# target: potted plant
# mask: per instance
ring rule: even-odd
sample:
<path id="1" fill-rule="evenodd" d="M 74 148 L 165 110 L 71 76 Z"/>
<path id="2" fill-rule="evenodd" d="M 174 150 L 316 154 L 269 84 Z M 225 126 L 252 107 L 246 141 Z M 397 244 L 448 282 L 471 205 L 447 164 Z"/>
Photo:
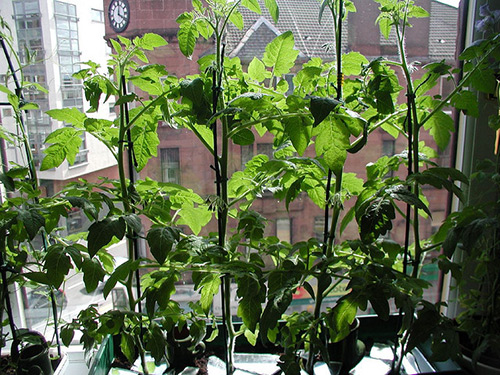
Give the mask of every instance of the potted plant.
<path id="1" fill-rule="evenodd" d="M 441 111 L 450 101 L 461 109 L 471 109 L 466 100 L 471 96 L 460 91 L 481 66 L 472 68 L 449 96 L 440 101 L 424 94 L 451 69 L 443 64 L 430 64 L 423 78 L 413 82 L 404 49 L 404 38 L 409 16 L 422 16 L 427 13 L 409 1 L 381 1 L 380 25 L 385 36 L 394 27 L 402 61 L 367 60 L 355 53 L 337 57 L 338 66 L 314 60 L 306 64 L 297 75 L 295 93 L 286 97 L 288 84 L 278 76 L 288 72 L 298 55 L 291 32 L 283 33 L 270 43 L 262 60 L 254 59 L 245 73 L 239 60 L 224 57 L 223 34 L 228 23 L 242 26 L 238 5 L 260 12 L 257 1 L 233 1 L 193 2 L 194 10 L 178 16 L 181 52 L 190 57 L 199 36 L 215 39 L 215 52 L 199 60 L 201 74 L 183 79 L 172 77 L 162 65 L 140 65 L 138 61 L 148 62 L 147 51 L 165 44 L 165 39 L 151 33 L 132 40 L 121 37 L 111 42 L 115 51 L 106 74 L 93 62 L 75 76 L 82 79 L 92 110 L 96 110 L 102 97 L 116 96 L 119 109 L 115 122 L 97 119 L 74 109 L 50 110 L 52 118 L 72 124 L 51 136 L 42 168 L 53 168 L 76 153 L 78 135 L 85 130 L 103 142 L 116 157 L 120 178 L 95 184 L 74 183 L 58 195 L 67 204 L 81 208 L 94 221 L 85 237 L 88 246 L 60 245 L 58 250 L 82 270 L 87 290 L 92 291 L 110 273 L 102 292 L 107 296 L 116 284 L 123 284 L 128 294 L 129 308 L 100 314 L 92 305 L 63 329 L 63 341 L 70 343 L 74 330 L 82 330 L 85 349 L 90 349 L 107 334 L 118 334 L 123 353 L 131 360 L 148 349 L 157 361 L 168 356 L 166 344 L 187 326 L 192 351 L 204 338 L 208 316 L 223 323 L 219 331 L 225 342 L 226 372 L 231 373 L 235 366 L 232 356 L 237 335 L 256 342 L 258 329 L 262 338 L 277 339 L 277 323 L 300 285 L 315 299 L 315 313 L 288 316 L 279 341 L 286 349 L 282 365 L 286 372 L 299 371 L 296 350 L 303 347 L 311 351 L 305 366 L 310 373 L 318 352 L 328 362 L 327 335 L 337 341 L 348 333 L 357 311 L 372 306 L 382 319 L 388 319 L 390 299 L 402 310 L 402 343 L 393 369 L 397 373 L 403 356 L 433 332 L 441 344 L 447 321 L 441 322 L 438 306 L 424 301 L 423 290 L 428 284 L 418 277 L 425 252 L 434 248 L 419 237 L 419 215 L 430 213 L 421 193 L 421 186 L 427 184 L 461 194 L 453 182 L 465 180 L 462 174 L 452 169 L 439 168 L 430 161 L 433 153 L 421 144 L 419 134 L 424 127 L 433 134 L 439 147 L 444 147 L 449 138 L 451 120 Z M 180 185 L 138 179 L 126 170 L 125 150 L 129 151 L 128 165 L 139 172 L 155 152 L 158 142 L 156 130 L 159 119 L 193 131 L 213 159 L 217 192 L 205 198 Z M 287 205 L 303 191 L 326 210 L 324 243 L 314 240 L 291 244 L 264 237 L 265 219 L 249 207 L 265 187 L 271 187 Z M 369 165 L 367 181 L 361 181 L 342 170 L 348 153 L 358 152 L 369 139 L 369 134 L 381 128 L 408 138 L 408 152 Z M 229 166 L 232 146 L 253 144 L 256 133 L 272 133 L 276 150 L 273 161 L 262 155 L 254 157 L 243 171 L 231 173 Z M 171 297 L 183 272 L 191 271 L 195 289 L 200 292 L 200 301 L 186 314 Z M 332 308 L 323 313 L 323 301 L 332 287 L 334 276 L 349 280 L 350 291 Z M 399 245 L 379 237 L 387 233 L 398 210 L 408 221 L 405 245 Z M 351 1 L 323 1 L 321 10 L 331 9 L 337 23 L 337 44 L 341 43 L 340 22 L 353 6 Z M 113 269 L 106 247 L 114 241 L 126 238 L 129 260 Z M 334 241 L 339 231 L 355 218 L 360 229 L 360 239 L 339 243 Z M 232 322 L 231 288 L 233 282 L 237 285 L 238 313 L 244 323 L 237 332 Z M 406 81 L 409 102 L 398 106 L 399 85 L 393 67 L 401 68 Z M 222 290 L 222 320 L 210 315 L 210 305 L 220 286 Z M 137 242 L 146 239 L 154 260 L 137 256 Z M 341 220 L 342 206 L 351 194 L 359 198 Z M 386 173 L 402 166 L 408 166 L 407 176 L 388 177 Z M 217 231 L 207 234 L 213 212 L 217 220 Z M 272 16 L 277 17 L 276 3 L 267 1 Z M 314 140 L 316 155 L 305 157 Z M 491 45 L 484 53 L 483 62 L 495 50 Z M 138 87 L 138 92 L 126 92 L 129 83 Z M 187 225 L 193 234 L 183 233 L 178 226 Z M 266 268 L 264 258 L 270 256 L 274 266 Z M 148 373 L 145 357 L 141 357 L 143 371 Z M 138 102 L 137 107 L 128 111 L 128 103 Z M 415 242 L 410 247 L 410 228 Z M 343 98 L 342 87 L 350 94 Z M 232 233 L 228 224 L 235 220 Z M 316 292 L 310 280 L 316 279 Z"/>
<path id="2" fill-rule="evenodd" d="M 64 202 L 51 197 L 40 198 L 41 193 L 27 131 L 23 121 L 24 111 L 39 108 L 36 104 L 24 101 L 23 91 L 32 88 L 46 92 L 45 88 L 35 83 L 25 82 L 23 78 L 23 66 L 13 47 L 13 42 L 7 25 L 0 17 L 0 40 L 3 55 L 9 67 L 5 82 L 0 85 L 0 91 L 7 96 L 8 104 L 12 109 L 18 130 L 17 134 L 2 126 L 1 134 L 2 140 L 17 148 L 26 157 L 26 165 L 12 165 L 2 157 L 3 170 L 0 178 L 6 193 L 1 198 L 0 255 L 1 290 L 0 295 L 1 305 L 0 312 L 1 320 L 9 326 L 11 332 L 5 332 L 3 323 L 0 335 L 3 349 L 11 341 L 11 363 L 2 364 L 2 372 L 13 371 L 17 368 L 18 373 L 27 373 L 31 367 L 38 366 L 45 374 L 52 374 L 54 368 L 60 374 L 67 361 L 67 357 L 63 358 L 59 341 L 58 322 L 58 306 L 55 292 L 61 285 L 64 271 L 55 267 L 55 260 L 50 241 L 55 241 L 59 239 L 56 228 L 60 217 L 66 215 Z M 49 357 L 49 346 L 43 334 L 18 327 L 14 316 L 11 297 L 12 290 L 18 285 L 23 285 L 47 285 L 54 324 L 54 336 L 58 348 L 56 358 Z"/>
<path id="3" fill-rule="evenodd" d="M 461 361 L 468 370 L 480 373 L 495 373 L 500 365 L 495 359 L 499 356 L 500 328 L 497 316 L 494 310 L 499 301 L 498 274 L 497 264 L 499 255 L 497 243 L 498 228 L 498 139 L 494 135 L 498 130 L 499 117 L 498 110 L 499 86 L 498 82 L 499 60 L 489 59 L 483 63 L 483 67 L 494 74 L 489 83 L 492 87 L 480 96 L 480 102 L 484 105 L 485 111 L 479 121 L 487 119 L 488 123 L 481 124 L 485 139 L 490 138 L 487 142 L 488 146 L 482 150 L 484 156 L 478 157 L 471 172 L 471 183 L 467 192 L 467 201 L 460 211 L 451 213 L 443 223 L 435 238 L 436 242 L 442 241 L 444 253 L 440 261 L 443 269 L 450 269 L 455 283 L 455 291 L 459 306 L 456 321 L 463 357 Z M 479 8 L 479 18 L 475 25 L 476 31 L 484 37 L 473 44 L 479 55 L 493 44 L 498 43 L 499 19 L 499 10 L 491 10 L 487 3 Z"/>

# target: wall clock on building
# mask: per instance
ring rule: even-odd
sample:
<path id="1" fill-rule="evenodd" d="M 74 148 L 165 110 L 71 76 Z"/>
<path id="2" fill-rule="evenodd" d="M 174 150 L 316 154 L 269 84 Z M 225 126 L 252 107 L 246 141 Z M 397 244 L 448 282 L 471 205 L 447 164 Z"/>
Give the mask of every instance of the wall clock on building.
<path id="1" fill-rule="evenodd" d="M 109 21 L 111 26 L 115 32 L 119 33 L 124 31 L 127 27 L 129 23 L 130 17 L 130 10 L 129 5 L 127 0 L 112 0 L 109 7 L 108 12 Z"/>

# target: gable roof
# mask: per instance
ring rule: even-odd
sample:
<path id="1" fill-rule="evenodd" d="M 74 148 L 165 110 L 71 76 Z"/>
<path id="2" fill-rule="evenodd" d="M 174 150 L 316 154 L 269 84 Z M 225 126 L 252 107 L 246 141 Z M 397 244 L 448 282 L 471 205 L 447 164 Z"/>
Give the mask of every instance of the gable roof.
<path id="1" fill-rule="evenodd" d="M 288 30 L 292 30 L 295 40 L 295 47 L 303 58 L 319 57 L 325 60 L 334 60 L 334 49 L 329 50 L 325 47 L 335 42 L 333 19 L 329 11 L 323 13 L 321 25 L 318 21 L 319 17 L 320 4 L 319 0 L 276 0 L 280 13 L 278 24 L 274 24 L 270 15 L 264 4 L 264 0 L 258 0 L 263 13 L 259 15 L 243 7 L 239 9 L 242 15 L 245 27 L 241 31 L 233 25 L 229 25 L 226 37 L 226 49 L 231 57 L 238 56 L 244 63 L 252 60 L 254 56 L 261 58 L 265 50 L 265 46 L 278 35 Z M 429 57 L 434 60 L 447 59 L 453 59 L 455 55 L 458 9 L 434 0 L 431 0 L 429 40 Z M 342 51 L 348 52 L 347 20 L 343 22 Z M 381 46 L 395 43 L 395 36 L 391 36 L 388 41 L 381 35 L 380 40 Z"/>

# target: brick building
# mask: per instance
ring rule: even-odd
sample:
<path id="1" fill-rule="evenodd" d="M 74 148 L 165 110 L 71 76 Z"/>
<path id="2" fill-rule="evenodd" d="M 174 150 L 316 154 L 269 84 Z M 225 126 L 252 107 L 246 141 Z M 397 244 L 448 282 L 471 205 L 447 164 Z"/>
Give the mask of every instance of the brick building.
<path id="1" fill-rule="evenodd" d="M 295 48 L 300 50 L 298 63 L 302 63 L 314 57 L 320 57 L 327 62 L 333 60 L 333 51 L 327 52 L 323 46 L 334 41 L 331 15 L 325 11 L 321 24 L 318 24 L 319 2 L 315 0 L 277 0 L 280 11 L 279 21 L 276 25 L 264 7 L 261 16 L 241 8 L 245 26 L 243 31 L 231 26 L 228 30 L 226 52 L 230 57 L 239 57 L 243 64 L 248 64 L 254 56 L 261 57 L 268 42 L 283 32 L 291 29 L 295 38 Z M 129 23 L 120 35 L 130 38 L 149 32 L 157 33 L 166 38 L 169 44 L 148 55 L 151 62 L 165 65 L 168 72 L 181 76 L 197 73 L 199 57 L 212 51 L 211 43 L 199 44 L 191 60 L 186 59 L 179 50 L 176 36 L 177 26 L 175 20 L 180 13 L 190 9 L 191 0 L 128 0 L 129 14 Z M 159 126 L 158 131 L 160 139 L 158 158 L 151 161 L 141 175 L 167 182 L 178 182 L 202 194 L 214 194 L 214 175 L 210 165 L 212 158 L 210 154 L 201 148 L 195 136 L 188 129 L 174 129 L 168 126 Z M 428 10 L 431 16 L 427 18 L 412 20 L 413 28 L 409 31 L 406 45 L 410 61 L 419 61 L 422 65 L 432 61 L 446 60 L 452 64 L 455 59 L 455 45 L 458 9 L 433 0 L 421 0 L 416 3 Z M 296 242 L 315 236 L 321 237 L 324 220 L 322 211 L 304 196 L 293 202 L 288 213 L 284 205 L 265 195 L 252 206 L 268 219 L 267 235 L 276 235 L 283 240 Z M 355 13 L 350 13 L 344 24 L 343 51 L 359 51 L 368 58 L 383 55 L 397 59 L 397 51 L 393 34 L 387 41 L 381 34 L 375 20 L 378 15 L 378 5 L 374 2 L 364 2 Z M 382 156 L 400 152 L 406 148 L 406 142 L 402 137 L 395 139 L 383 131 L 371 133 L 370 148 L 356 155 L 349 155 L 345 171 L 363 175 L 367 164 Z M 241 147 L 236 145 L 231 145 L 230 173 L 243 168 L 246 160 L 259 153 L 272 155 L 272 135 L 257 137 L 255 145 Z M 429 220 L 423 222 L 422 234 L 428 236 L 445 215 L 447 196 L 446 192 L 436 192 L 431 195 L 430 204 L 436 213 L 433 223 Z M 397 228 L 404 223 L 401 218 L 390 236 L 401 241 L 403 231 Z M 117 34 L 106 19 L 106 39 L 115 38 Z M 433 94 L 441 94 L 449 90 L 444 80 Z M 447 166 L 449 161 L 443 151 L 440 163 Z M 354 227 L 345 232 L 350 238 L 356 234 Z M 104 0 L 104 9 L 109 9 L 111 0 Z M 283 79 L 292 82 L 292 73 Z"/>

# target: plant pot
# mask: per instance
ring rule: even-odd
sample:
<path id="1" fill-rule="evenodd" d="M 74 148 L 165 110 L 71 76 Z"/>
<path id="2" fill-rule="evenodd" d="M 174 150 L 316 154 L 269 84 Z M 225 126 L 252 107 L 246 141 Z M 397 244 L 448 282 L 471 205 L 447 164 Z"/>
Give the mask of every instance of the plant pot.
<path id="1" fill-rule="evenodd" d="M 358 340 L 358 336 L 360 325 L 360 320 L 356 318 L 351 326 L 351 330 L 349 335 L 341 341 L 334 343 L 329 343 L 328 346 L 330 361 L 342 363 L 339 371 L 339 375 L 348 374 L 350 370 L 356 366 L 362 359 L 365 353 L 366 345 L 360 340 Z"/>
<path id="2" fill-rule="evenodd" d="M 495 357 L 488 352 L 482 353 L 474 365 L 472 360 L 473 354 L 473 350 L 472 345 L 469 341 L 466 335 L 460 334 L 461 349 L 462 353 L 462 357 L 459 362 L 462 367 L 473 373 L 477 375 L 500 375 L 500 358 Z"/>
<path id="3" fill-rule="evenodd" d="M 18 375 L 30 375 L 34 374 L 47 375 L 53 375 L 53 371 L 51 361 L 49 355 L 48 345 L 37 344 L 29 345 L 23 348 L 20 352 L 19 358 L 17 362 L 18 364 Z"/>
<path id="4" fill-rule="evenodd" d="M 11 358 L 13 362 L 17 364 L 17 375 L 54 375 L 56 370 L 58 375 L 62 374 L 67 365 L 67 355 L 60 358 L 51 358 L 48 345 L 44 337 L 40 332 L 25 330 L 13 341 L 11 348 Z M 23 341 L 26 345 L 22 346 Z"/>
<path id="5" fill-rule="evenodd" d="M 386 354 L 392 354 L 392 350 L 387 343 L 395 338 L 399 329 L 397 316 L 391 316 L 388 321 L 383 321 L 376 316 L 359 316 L 359 325 L 353 327 L 351 334 L 343 341 L 329 346 L 329 350 L 333 368 L 340 368 L 339 374 L 346 374 L 356 366 L 356 373 L 380 373 L 371 371 L 378 363 L 390 363 L 390 358 L 377 358 L 378 353 L 383 353 L 380 348 L 384 348 Z M 412 360 L 418 370 L 410 373 L 441 373 L 466 374 L 454 361 L 438 362 L 432 362 L 428 359 L 430 355 L 430 343 L 420 348 L 415 349 L 412 353 Z M 88 375 L 107 375 L 115 356 L 113 341 L 111 337 L 107 337 L 103 342 L 95 357 Z M 255 347 L 247 343 L 243 337 L 239 336 L 236 341 L 236 353 L 256 353 L 277 354 L 282 353 L 283 349 L 275 346 L 265 347 L 258 341 Z M 218 336 L 214 341 L 207 344 L 207 353 L 214 353 L 223 358 L 222 354 L 225 347 L 222 337 Z M 364 358 L 361 353 L 365 354 L 365 343 L 368 350 Z M 391 365 L 386 365 L 389 370 Z"/>

